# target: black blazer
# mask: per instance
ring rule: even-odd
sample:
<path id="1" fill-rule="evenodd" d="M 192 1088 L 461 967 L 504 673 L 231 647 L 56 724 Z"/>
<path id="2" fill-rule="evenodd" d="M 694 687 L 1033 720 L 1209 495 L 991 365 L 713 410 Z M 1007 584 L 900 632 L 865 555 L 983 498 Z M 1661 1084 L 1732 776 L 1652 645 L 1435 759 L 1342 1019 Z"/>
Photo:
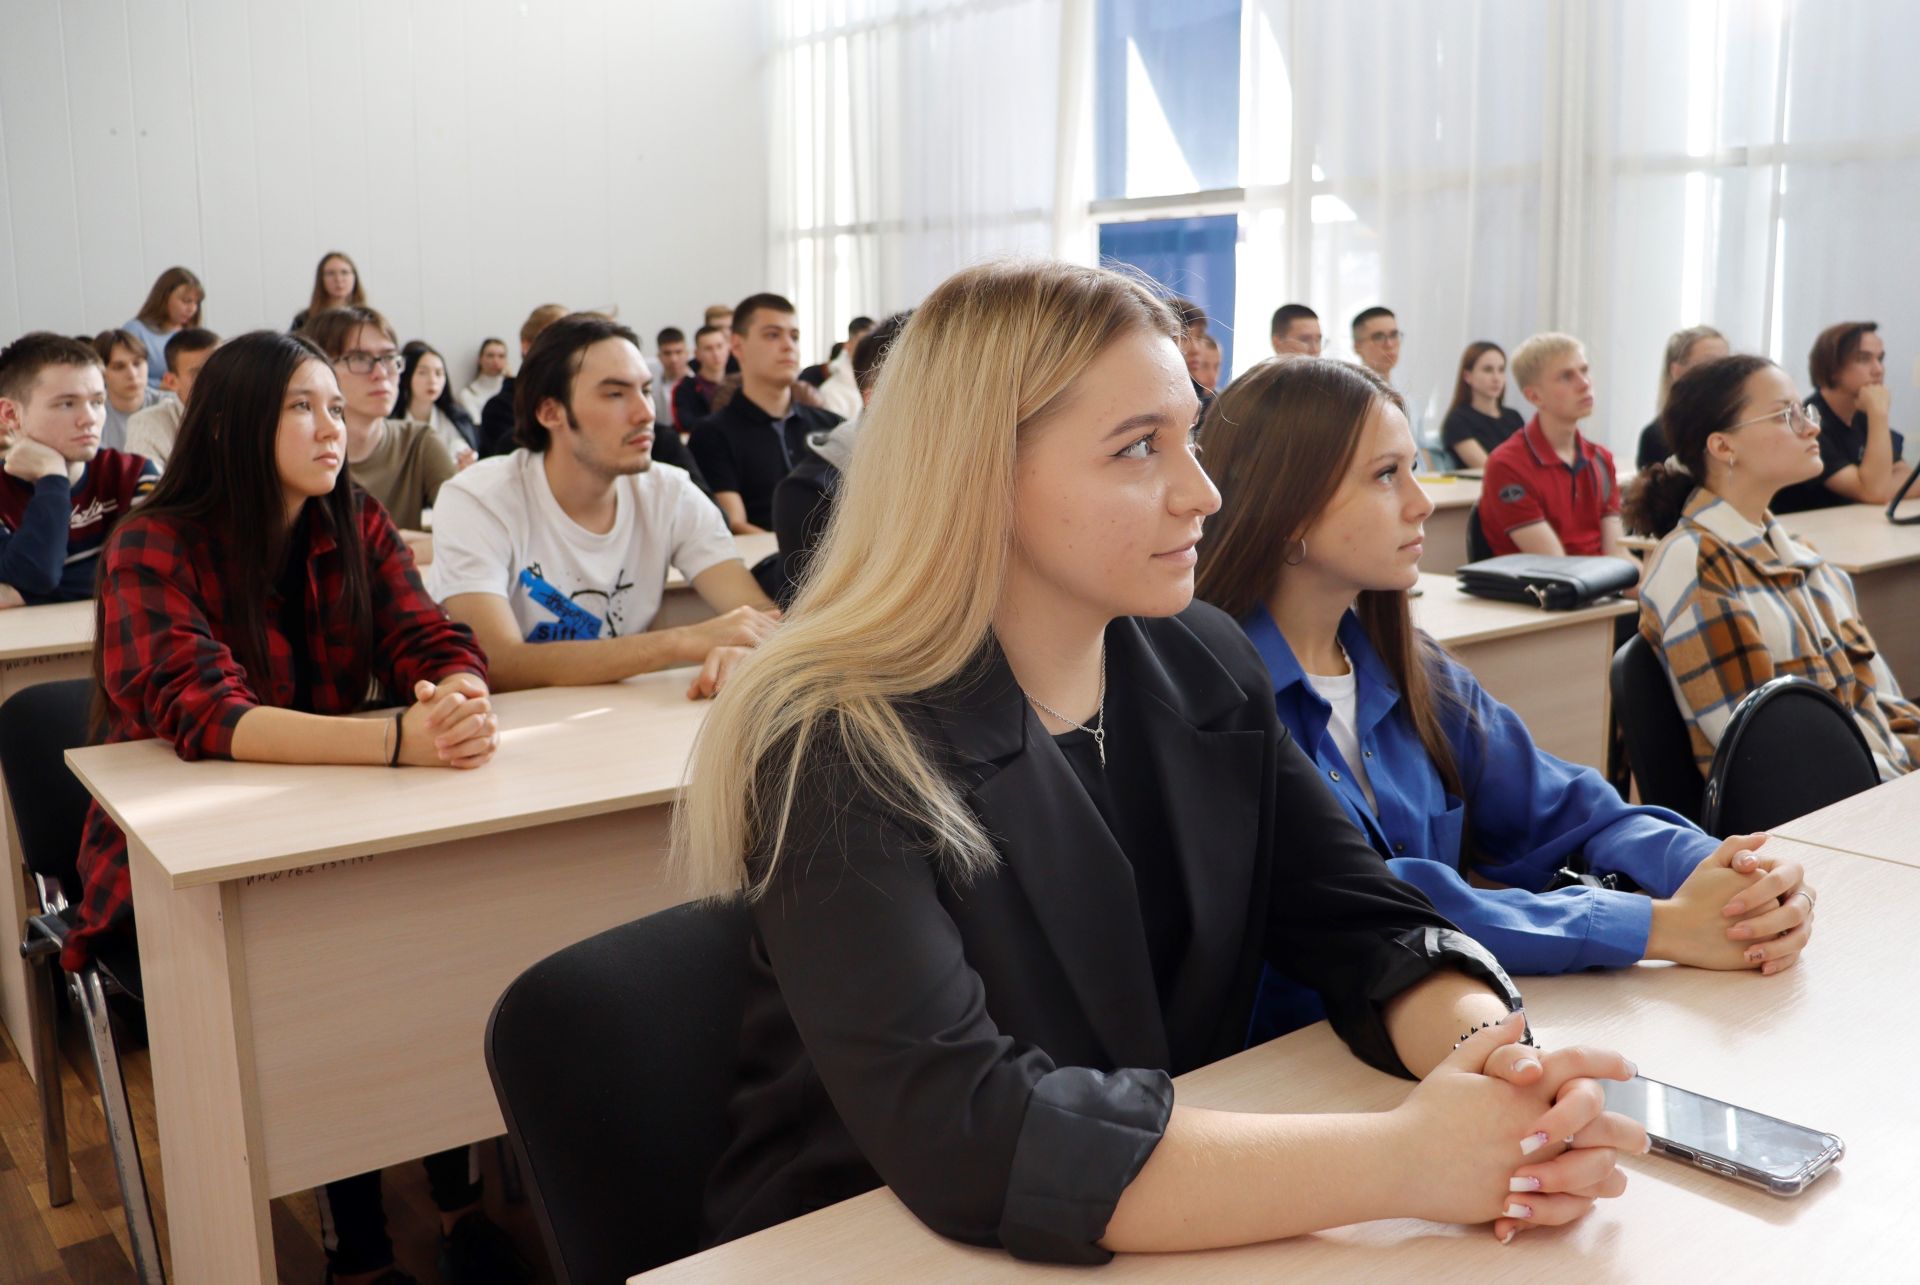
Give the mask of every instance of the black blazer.
<path id="1" fill-rule="evenodd" d="M 733 1105 L 734 1140 L 708 1184 L 710 1236 L 735 1237 L 885 1183 L 934 1231 L 1025 1257 L 1094 1263 L 1115 1203 L 1161 1137 L 1173 1100 L 1170 1077 L 1240 1050 L 1264 962 L 1320 990 L 1335 1028 L 1367 1062 L 1406 1075 L 1384 1029 L 1381 1006 L 1440 966 L 1485 978 L 1516 1007 L 1519 998 L 1491 955 L 1446 922 L 1416 890 L 1392 877 L 1276 718 L 1266 668 L 1232 619 L 1198 602 L 1174 619 L 1119 619 L 1108 630 L 1108 748 L 1134 736 L 1156 764 L 1190 914 L 1190 940 L 1162 1009 L 1148 955 L 1131 867 L 1072 769 L 1025 701 L 996 645 L 973 675 L 902 711 L 998 844 L 1002 864 L 961 888 L 942 875 L 925 842 L 842 764 L 808 761 L 777 875 L 753 910 L 752 970 Z"/>

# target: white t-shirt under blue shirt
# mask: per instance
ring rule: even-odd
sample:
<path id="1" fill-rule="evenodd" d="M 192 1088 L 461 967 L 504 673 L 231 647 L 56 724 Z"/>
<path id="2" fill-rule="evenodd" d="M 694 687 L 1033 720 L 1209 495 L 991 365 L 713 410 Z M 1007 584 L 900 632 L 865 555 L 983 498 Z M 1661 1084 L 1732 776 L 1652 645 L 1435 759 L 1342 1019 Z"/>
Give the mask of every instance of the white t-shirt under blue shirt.
<path id="1" fill-rule="evenodd" d="M 480 460 L 444 484 L 434 506 L 434 558 L 426 574 L 426 588 L 441 603 L 460 594 L 485 593 L 508 599 L 523 636 L 530 642 L 603 639 L 646 631 L 658 612 L 669 567 L 677 568 L 689 581 L 722 562 L 740 558 L 723 516 L 680 468 L 655 462 L 647 471 L 617 479 L 615 522 L 606 534 L 590 532 L 565 515 L 547 483 L 543 456 L 522 448 L 506 456 Z"/>

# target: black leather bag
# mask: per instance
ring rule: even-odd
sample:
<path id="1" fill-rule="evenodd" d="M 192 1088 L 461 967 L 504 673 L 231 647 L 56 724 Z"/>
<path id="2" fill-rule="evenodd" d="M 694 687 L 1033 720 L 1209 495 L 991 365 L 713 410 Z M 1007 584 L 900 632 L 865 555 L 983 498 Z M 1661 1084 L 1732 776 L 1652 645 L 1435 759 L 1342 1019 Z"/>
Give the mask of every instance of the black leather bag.
<path id="1" fill-rule="evenodd" d="M 1640 571 L 1637 562 L 1613 557 L 1556 557 L 1516 553 L 1461 565 L 1456 574 L 1460 587 L 1466 593 L 1495 600 L 1527 604 L 1550 610 L 1570 610 L 1619 593 L 1637 583 Z"/>

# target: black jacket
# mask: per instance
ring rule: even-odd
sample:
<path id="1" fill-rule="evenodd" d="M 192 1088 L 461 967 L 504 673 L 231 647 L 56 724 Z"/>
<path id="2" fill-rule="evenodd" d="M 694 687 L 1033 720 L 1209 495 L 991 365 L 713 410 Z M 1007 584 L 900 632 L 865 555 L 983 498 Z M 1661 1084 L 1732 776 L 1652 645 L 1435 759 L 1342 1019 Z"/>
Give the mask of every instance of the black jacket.
<path id="1" fill-rule="evenodd" d="M 1276 719 L 1266 668 L 1233 620 L 1201 603 L 1176 618 L 1118 620 L 1108 629 L 1108 737 L 1137 736 L 1165 784 L 1164 805 L 1190 912 L 1189 943 L 1162 1008 L 1151 969 L 1131 867 L 1067 761 L 1029 708 L 996 646 L 975 674 L 904 712 L 997 843 L 1002 865 L 960 889 L 940 874 L 920 839 L 843 765 L 808 762 L 780 866 L 766 895 L 754 905 L 753 965 L 732 1114 L 735 1139 L 708 1184 L 707 1209 L 712 1238 L 730 1239 L 885 1183 L 936 1232 L 1036 1259 L 1094 1263 L 1114 1206 L 1163 1133 L 1173 1100 L 1170 1077 L 1240 1050 L 1264 962 L 1319 989 L 1336 1030 L 1366 1062 L 1406 1075 L 1384 1029 L 1381 1006 L 1440 966 L 1455 966 L 1519 1000 L 1489 953 L 1450 926 L 1413 887 L 1394 879 Z"/>

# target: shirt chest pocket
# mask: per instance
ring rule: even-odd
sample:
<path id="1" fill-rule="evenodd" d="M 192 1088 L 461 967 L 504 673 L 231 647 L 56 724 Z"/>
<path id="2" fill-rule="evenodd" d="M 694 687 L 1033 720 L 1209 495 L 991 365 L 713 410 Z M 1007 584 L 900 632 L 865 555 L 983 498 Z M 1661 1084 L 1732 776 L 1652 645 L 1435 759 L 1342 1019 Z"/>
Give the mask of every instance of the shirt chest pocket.
<path id="1" fill-rule="evenodd" d="M 1461 869 L 1461 859 L 1464 841 L 1465 803 L 1458 798 L 1446 793 L 1444 810 L 1428 815 L 1428 843 L 1425 855 L 1428 859 L 1442 862 L 1457 870 Z"/>

